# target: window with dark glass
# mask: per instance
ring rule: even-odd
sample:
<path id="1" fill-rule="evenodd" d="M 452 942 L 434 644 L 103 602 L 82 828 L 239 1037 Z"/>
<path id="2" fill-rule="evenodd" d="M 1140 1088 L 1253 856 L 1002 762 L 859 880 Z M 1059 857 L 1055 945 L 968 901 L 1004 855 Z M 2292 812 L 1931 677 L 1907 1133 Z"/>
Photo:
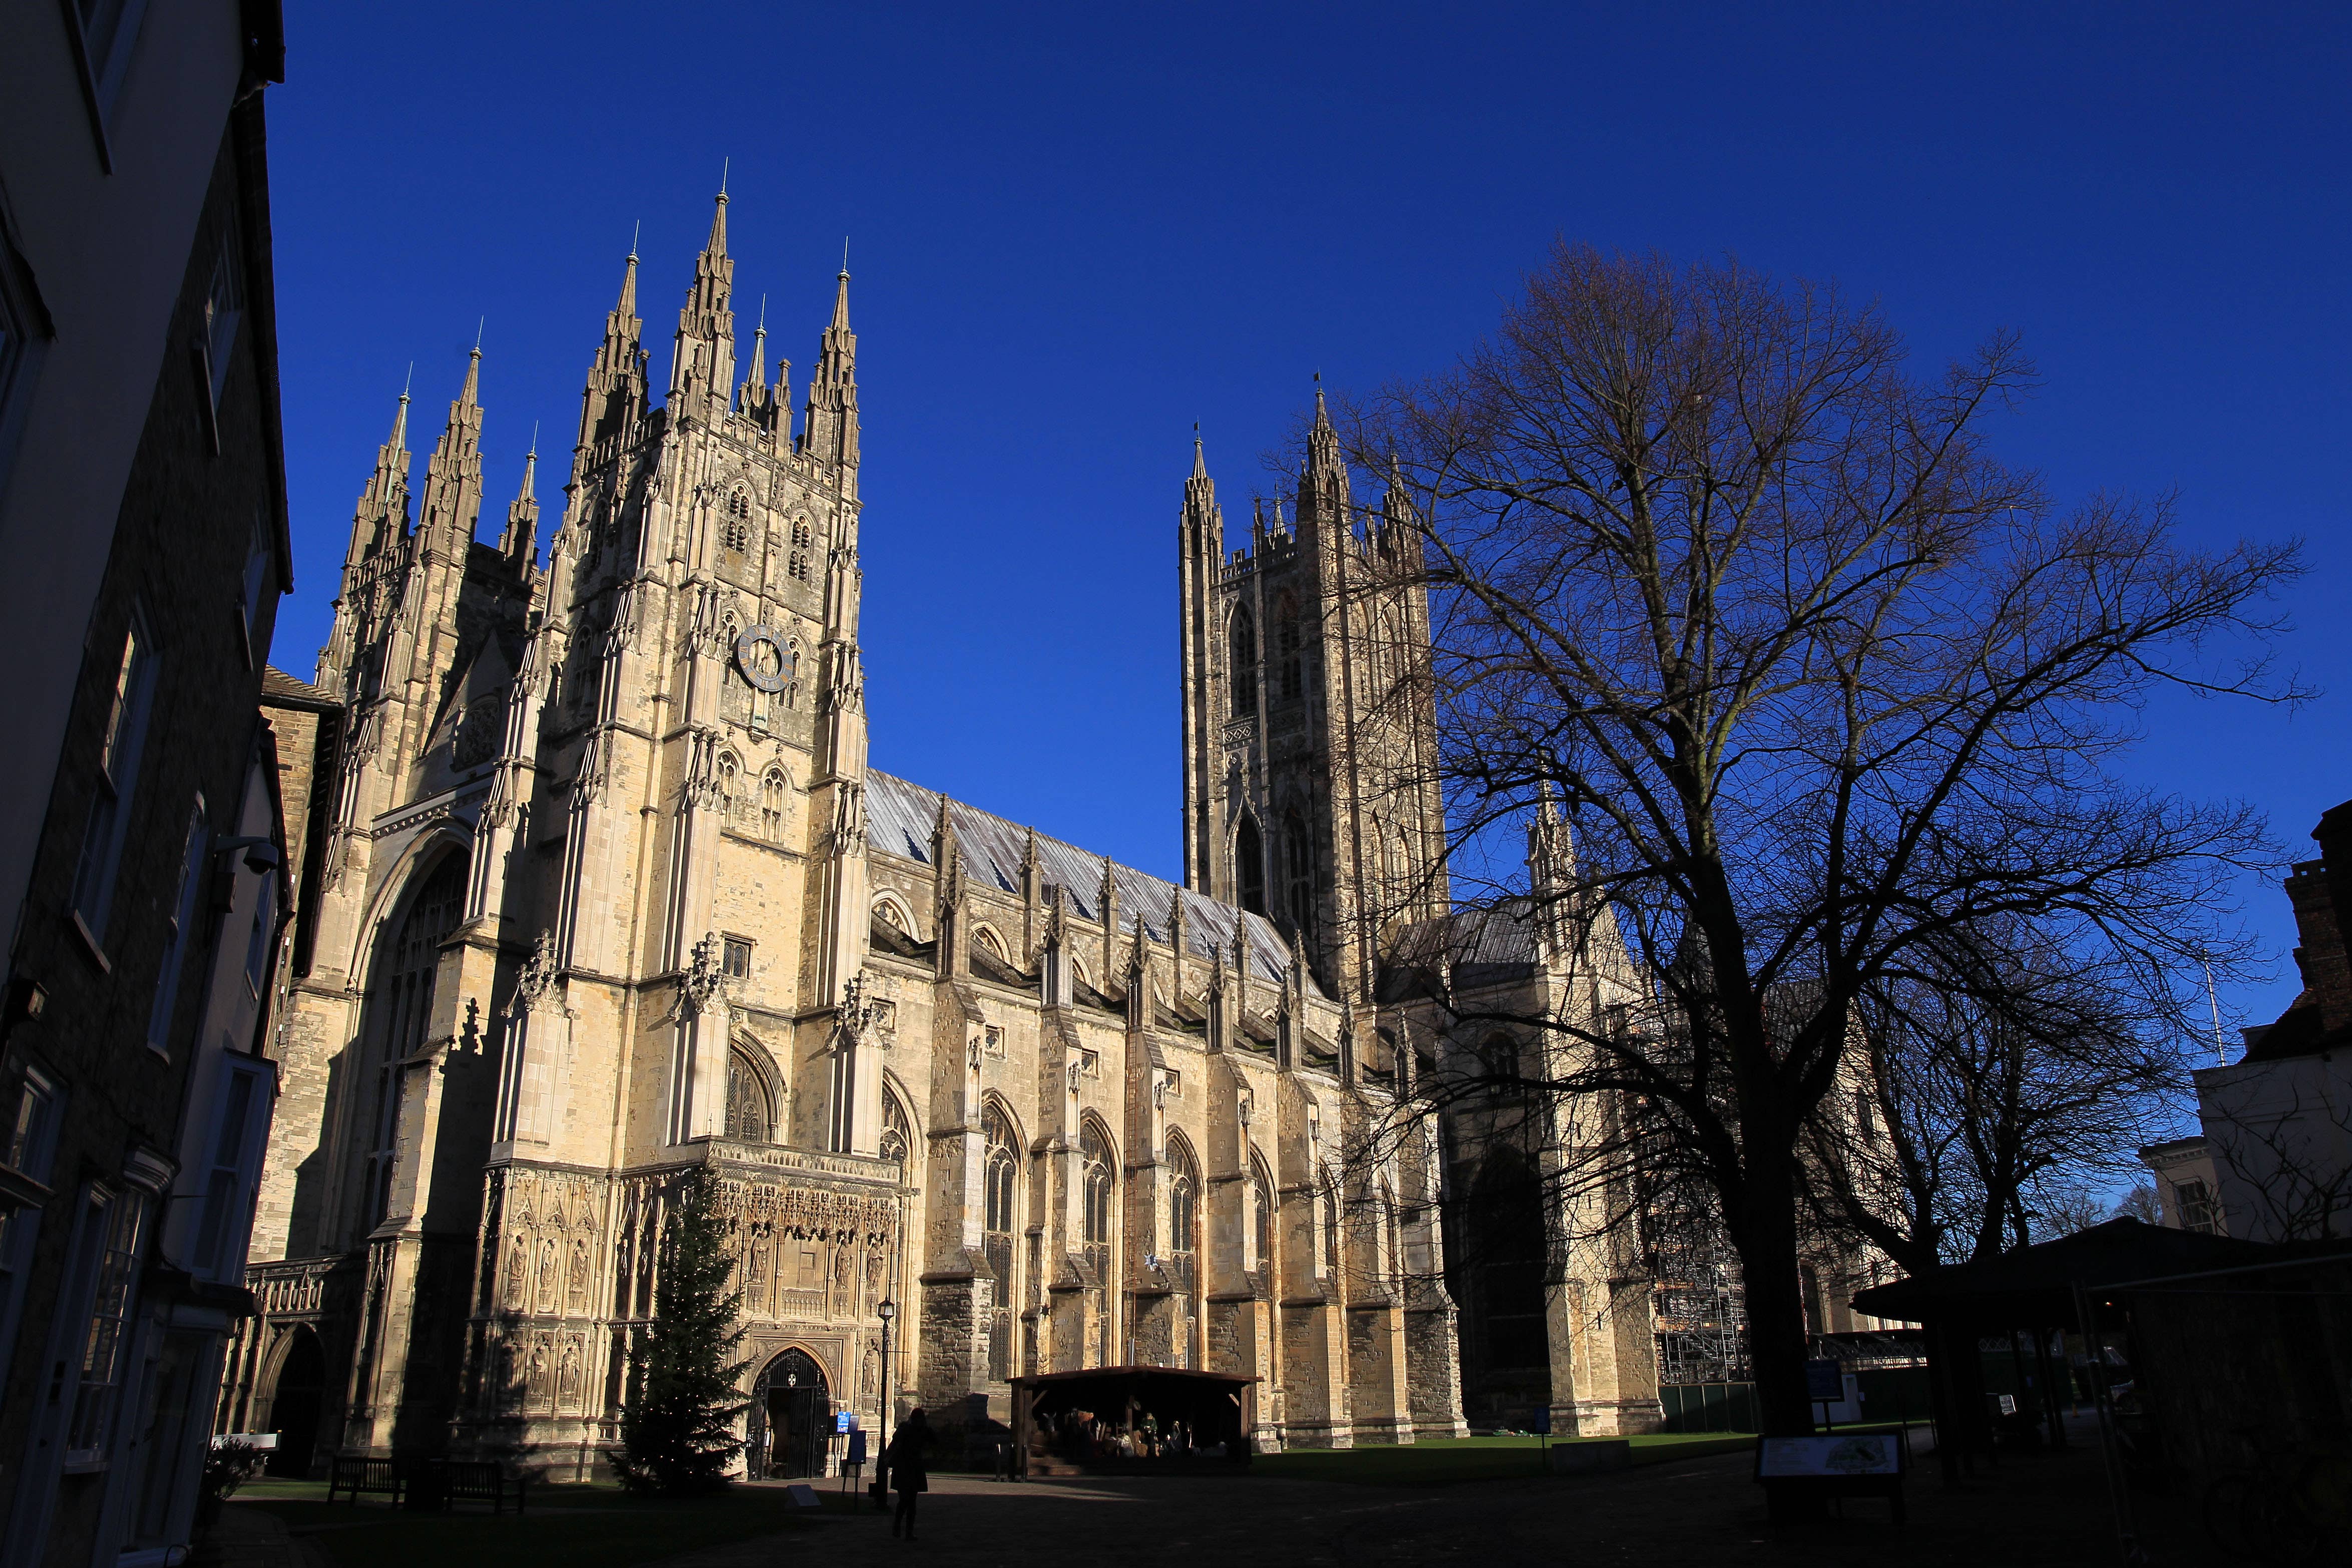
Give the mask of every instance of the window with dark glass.
<path id="1" fill-rule="evenodd" d="M 1014 1137 L 1003 1112 L 991 1105 L 984 1119 L 983 1218 L 983 1251 L 994 1285 L 989 1339 L 990 1378 L 1003 1382 L 1012 1375 L 1017 1283 L 1014 1273 L 1015 1205 L 1018 1165 Z"/>
<path id="2" fill-rule="evenodd" d="M 748 979 L 751 973 L 752 943 L 745 939 L 730 936 L 722 939 L 722 971 L 729 978 Z"/>
<path id="3" fill-rule="evenodd" d="M 1255 712 L 1257 691 L 1257 647 L 1254 622 L 1246 605 L 1235 609 L 1230 624 L 1228 670 L 1232 716 L 1238 718 Z"/>

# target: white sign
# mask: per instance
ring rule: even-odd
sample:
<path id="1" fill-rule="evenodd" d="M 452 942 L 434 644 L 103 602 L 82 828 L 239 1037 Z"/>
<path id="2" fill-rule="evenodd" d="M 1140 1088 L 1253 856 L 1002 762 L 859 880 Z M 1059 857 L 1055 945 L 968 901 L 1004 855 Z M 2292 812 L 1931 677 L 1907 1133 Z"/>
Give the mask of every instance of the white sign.
<path id="1" fill-rule="evenodd" d="M 1829 1436 L 1761 1438 L 1757 1474 L 1760 1479 L 1809 1477 L 1894 1476 L 1900 1473 L 1899 1438 L 1894 1434 L 1841 1434 Z"/>

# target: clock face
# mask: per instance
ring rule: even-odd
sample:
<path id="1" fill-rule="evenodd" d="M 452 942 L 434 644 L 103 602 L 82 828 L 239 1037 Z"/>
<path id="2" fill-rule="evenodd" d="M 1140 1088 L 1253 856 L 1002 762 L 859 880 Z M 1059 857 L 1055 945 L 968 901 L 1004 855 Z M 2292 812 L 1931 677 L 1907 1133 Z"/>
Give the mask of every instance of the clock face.
<path id="1" fill-rule="evenodd" d="M 734 650 L 736 663 L 748 682 L 760 690 L 772 694 L 784 689 L 792 657 L 773 629 L 765 626 L 755 626 L 743 631 L 736 640 Z"/>

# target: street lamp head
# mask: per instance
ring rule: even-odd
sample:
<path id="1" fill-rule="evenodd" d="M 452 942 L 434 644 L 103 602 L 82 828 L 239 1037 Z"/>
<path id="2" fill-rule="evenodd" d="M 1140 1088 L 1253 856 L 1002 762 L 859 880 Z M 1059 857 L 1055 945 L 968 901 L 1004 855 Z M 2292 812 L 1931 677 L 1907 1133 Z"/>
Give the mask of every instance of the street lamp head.
<path id="1" fill-rule="evenodd" d="M 877 1312 L 879 1319 L 886 1323 L 891 1321 L 896 1316 L 896 1307 L 892 1301 L 886 1300 L 877 1305 Z"/>

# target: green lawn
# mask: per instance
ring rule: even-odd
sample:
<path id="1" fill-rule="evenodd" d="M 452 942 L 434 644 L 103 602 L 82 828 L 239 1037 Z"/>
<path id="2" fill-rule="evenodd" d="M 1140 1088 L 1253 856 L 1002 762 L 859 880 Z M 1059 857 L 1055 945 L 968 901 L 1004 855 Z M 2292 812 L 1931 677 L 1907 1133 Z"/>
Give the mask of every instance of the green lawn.
<path id="1" fill-rule="evenodd" d="M 530 1488 L 527 1514 L 493 1517 L 479 1506 L 436 1515 L 390 1509 L 382 1499 L 327 1504 L 324 1483 L 258 1479 L 240 1489 L 228 1509 L 263 1508 L 313 1542 L 340 1568 L 415 1568 L 421 1561 L 437 1568 L 510 1568 L 515 1562 L 551 1561 L 571 1568 L 618 1568 L 713 1546 L 807 1526 L 807 1515 L 790 1507 L 782 1489 L 734 1489 L 718 1497 L 677 1501 L 633 1497 L 615 1486 L 568 1485 Z M 827 1510 L 849 1508 L 853 1500 L 834 1492 L 838 1481 L 817 1486 Z"/>
<path id="2" fill-rule="evenodd" d="M 1543 1439 L 1530 1436 L 1495 1436 L 1423 1442 L 1408 1446 L 1370 1446 L 1344 1450 L 1300 1450 L 1255 1458 L 1249 1473 L 1286 1479 L 1324 1480 L 1370 1485 L 1431 1485 L 1541 1474 Z M 1632 1461 L 1635 1466 L 1751 1448 L 1755 1439 L 1749 1435 L 1700 1434 L 1638 1436 L 1630 1438 Z M 1551 1439 L 1551 1447 L 1564 1447 L 1580 1439 Z"/>

